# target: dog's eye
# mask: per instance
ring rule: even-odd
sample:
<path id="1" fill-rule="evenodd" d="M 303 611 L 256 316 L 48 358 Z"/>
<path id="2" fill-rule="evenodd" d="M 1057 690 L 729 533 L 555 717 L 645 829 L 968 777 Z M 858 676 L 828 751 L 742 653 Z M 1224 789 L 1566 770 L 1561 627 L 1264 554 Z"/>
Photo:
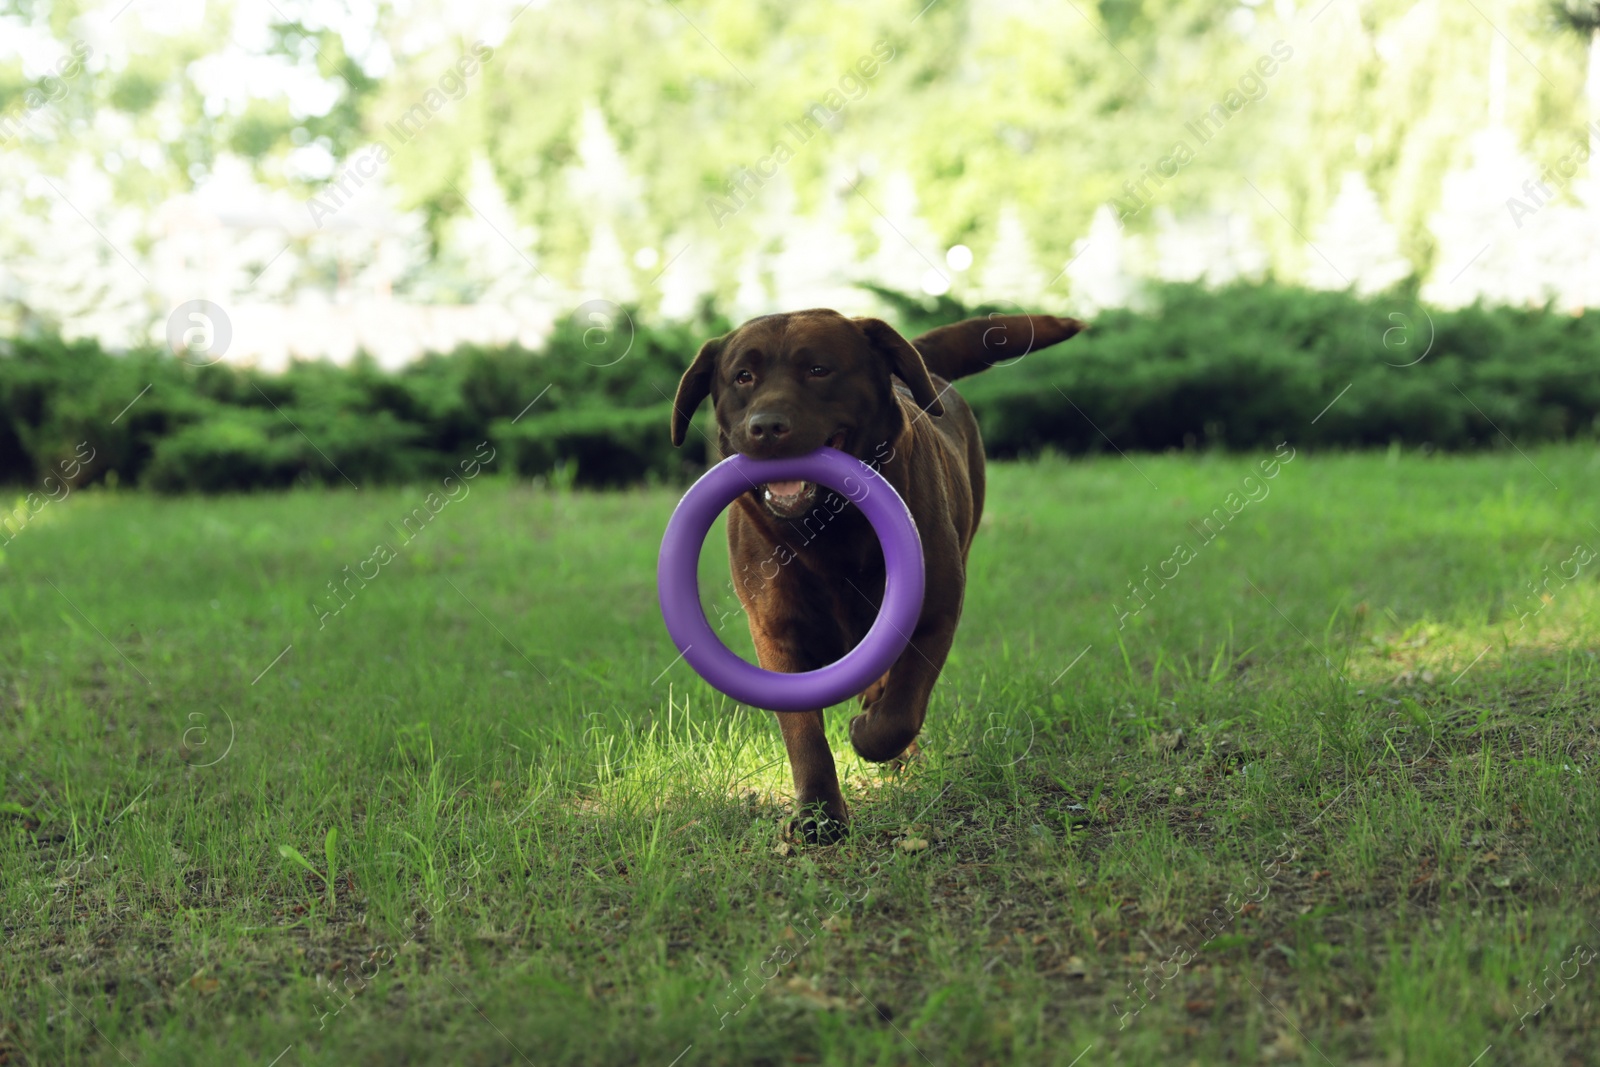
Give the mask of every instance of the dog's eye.
<path id="1" fill-rule="evenodd" d="M 737 371 L 733 381 L 739 384 L 748 384 L 754 380 L 754 376 L 748 369 Z"/>
<path id="2" fill-rule="evenodd" d="M 832 373 L 831 369 L 820 365 L 816 365 L 809 368 L 809 373 L 811 377 L 819 378 L 827 376 Z"/>

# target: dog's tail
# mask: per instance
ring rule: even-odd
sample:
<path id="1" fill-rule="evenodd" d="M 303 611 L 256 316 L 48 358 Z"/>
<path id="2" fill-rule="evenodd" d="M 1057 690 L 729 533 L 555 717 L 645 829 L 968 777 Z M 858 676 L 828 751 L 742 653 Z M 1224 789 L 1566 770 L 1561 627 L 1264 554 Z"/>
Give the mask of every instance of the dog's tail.
<path id="1" fill-rule="evenodd" d="M 997 364 L 1005 363 L 1037 350 L 1065 341 L 1086 328 L 1085 324 L 1075 319 L 1045 315 L 995 315 L 970 319 L 933 329 L 912 340 L 930 373 L 951 381 L 977 373 Z"/>

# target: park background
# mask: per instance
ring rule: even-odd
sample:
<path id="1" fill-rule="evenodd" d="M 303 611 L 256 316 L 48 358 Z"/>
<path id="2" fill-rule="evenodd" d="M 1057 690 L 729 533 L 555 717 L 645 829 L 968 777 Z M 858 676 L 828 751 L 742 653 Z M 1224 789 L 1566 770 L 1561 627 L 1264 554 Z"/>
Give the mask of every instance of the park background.
<path id="1" fill-rule="evenodd" d="M 5 0 L 0 17 L 0 1064 L 699 1063 L 1325 1063 L 1565 1067 L 1594 1061 L 1600 756 L 1600 495 L 1600 14 L 1592 0 L 1026 0 L 784 4 Z M 844 844 L 813 849 L 786 838 L 791 786 L 773 716 L 728 702 L 683 665 L 659 621 L 653 570 L 666 516 L 708 457 L 706 412 L 682 450 L 668 443 L 668 397 L 699 344 L 751 315 L 818 305 L 886 317 L 909 335 L 962 316 L 1041 310 L 1090 322 L 1072 341 L 962 381 L 993 459 L 961 627 L 913 763 L 884 769 L 854 758 L 841 707 L 827 721 L 855 824 Z M 702 603 L 723 641 L 751 655 L 719 528 L 701 558 Z"/>
<path id="2" fill-rule="evenodd" d="M 1316 415 L 1328 387 L 1353 386 L 1311 439 L 1366 446 L 1398 440 L 1441 447 L 1589 432 L 1600 406 L 1587 366 L 1600 294 L 1600 56 L 1593 4 L 1328 4 L 1304 8 L 1275 4 L 932 4 L 907 16 L 894 7 L 609 5 L 14 4 L 5 19 L 5 227 L 0 237 L 0 479 L 37 482 L 72 455 L 97 457 L 72 480 L 182 490 L 407 480 L 481 439 L 501 440 L 516 473 L 599 485 L 692 472 L 704 449 L 673 458 L 657 433 L 674 371 L 699 339 L 759 313 L 813 306 L 886 315 L 909 330 L 991 310 L 1042 310 L 1100 319 L 1073 359 L 976 383 L 973 397 L 996 452 L 1259 445 Z M 1040 401 L 1046 381 L 1078 406 Z"/>

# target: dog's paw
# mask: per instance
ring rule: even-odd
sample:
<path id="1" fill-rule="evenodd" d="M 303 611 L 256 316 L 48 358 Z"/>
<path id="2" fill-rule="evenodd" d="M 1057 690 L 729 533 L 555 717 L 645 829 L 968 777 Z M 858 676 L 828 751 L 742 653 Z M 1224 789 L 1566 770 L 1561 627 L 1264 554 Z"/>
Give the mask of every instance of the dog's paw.
<path id="1" fill-rule="evenodd" d="M 914 748 L 917 732 L 896 726 L 886 726 L 883 718 L 868 712 L 852 717 L 849 726 L 849 734 L 852 746 L 861 758 L 870 762 L 886 763 L 900 758 Z"/>
<path id="2" fill-rule="evenodd" d="M 786 839 L 813 845 L 830 845 L 842 841 L 848 834 L 848 819 L 831 815 L 820 806 L 800 807 L 787 824 L 785 832 Z"/>
<path id="3" fill-rule="evenodd" d="M 859 697 L 860 703 L 864 711 L 869 711 L 882 697 L 887 688 L 888 672 L 870 685 Z"/>

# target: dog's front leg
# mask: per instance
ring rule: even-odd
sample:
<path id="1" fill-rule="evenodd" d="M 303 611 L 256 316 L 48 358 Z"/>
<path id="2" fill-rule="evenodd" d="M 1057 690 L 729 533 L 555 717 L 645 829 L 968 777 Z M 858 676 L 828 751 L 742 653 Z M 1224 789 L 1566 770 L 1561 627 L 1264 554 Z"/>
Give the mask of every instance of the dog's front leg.
<path id="1" fill-rule="evenodd" d="M 849 815 L 840 787 L 833 757 L 825 735 L 823 712 L 819 710 L 795 713 L 777 713 L 791 767 L 796 797 L 795 814 L 789 825 L 789 834 L 811 843 L 830 844 L 842 839 L 847 834 Z"/>
<path id="2" fill-rule="evenodd" d="M 937 622 L 918 628 L 910 643 L 884 678 L 875 683 L 862 696 L 865 711 L 851 719 L 850 734 L 852 745 L 860 757 L 871 762 L 887 762 L 901 755 L 915 741 L 923 725 L 930 696 L 953 642 L 956 626 L 954 620 Z"/>
<path id="3" fill-rule="evenodd" d="M 812 843 L 832 844 L 846 836 L 849 818 L 848 809 L 841 791 L 835 763 L 825 733 L 823 711 L 819 710 L 776 713 L 790 762 L 796 799 L 795 814 L 789 825 L 790 835 Z M 783 641 L 765 634 L 753 620 L 751 628 L 759 663 L 763 669 L 785 673 L 799 673 L 820 667 Z"/>

